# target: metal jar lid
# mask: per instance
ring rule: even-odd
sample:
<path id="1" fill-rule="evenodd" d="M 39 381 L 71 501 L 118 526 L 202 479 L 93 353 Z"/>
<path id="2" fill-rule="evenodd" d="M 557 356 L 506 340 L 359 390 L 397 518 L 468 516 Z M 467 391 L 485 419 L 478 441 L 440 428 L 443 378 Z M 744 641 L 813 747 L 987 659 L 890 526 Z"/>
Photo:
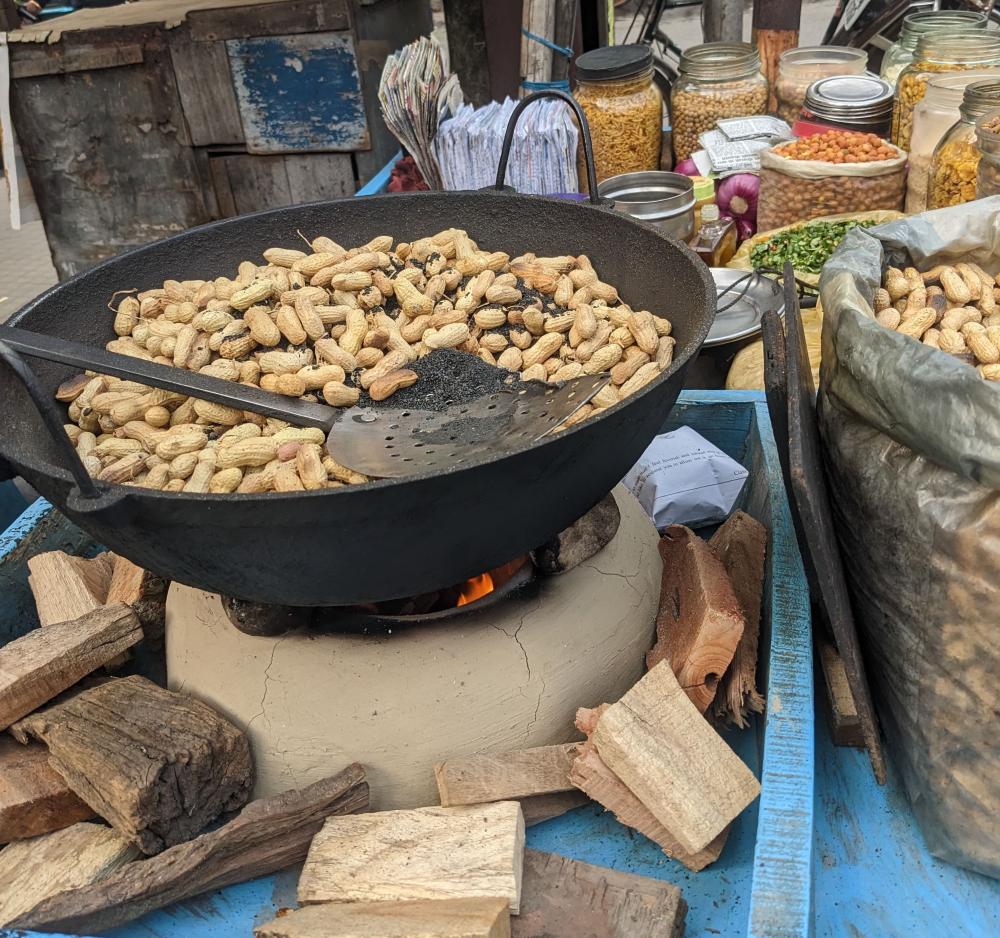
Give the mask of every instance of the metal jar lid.
<path id="1" fill-rule="evenodd" d="M 892 112 L 894 89 L 890 83 L 870 72 L 860 75 L 833 76 L 815 81 L 807 89 L 803 106 L 815 116 L 835 120 L 878 119 Z"/>
<path id="2" fill-rule="evenodd" d="M 575 73 L 578 80 L 596 81 L 621 79 L 642 73 L 652 65 L 652 53 L 650 47 L 644 44 L 630 44 L 626 45 L 602 47 L 585 53 L 575 58 Z"/>
<path id="3" fill-rule="evenodd" d="M 603 198 L 610 199 L 614 204 L 615 209 L 643 221 L 654 223 L 692 210 L 695 202 L 694 186 L 690 177 L 677 173 L 662 171 L 646 171 L 627 173 L 611 177 L 599 183 L 598 194 Z"/>

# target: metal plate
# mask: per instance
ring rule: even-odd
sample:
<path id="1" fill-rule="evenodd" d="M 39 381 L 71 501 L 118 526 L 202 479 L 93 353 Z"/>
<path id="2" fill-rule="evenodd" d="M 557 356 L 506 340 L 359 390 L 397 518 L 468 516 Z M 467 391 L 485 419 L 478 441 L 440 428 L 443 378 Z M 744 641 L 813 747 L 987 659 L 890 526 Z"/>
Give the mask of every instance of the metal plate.
<path id="1" fill-rule="evenodd" d="M 586 403 L 610 381 L 610 376 L 605 374 L 577 378 L 557 386 L 535 381 L 524 382 L 466 403 L 436 411 L 416 409 L 392 409 L 375 406 L 349 408 L 332 428 L 326 446 L 339 462 L 355 470 L 377 478 L 397 478 L 424 472 L 445 471 L 484 456 L 494 457 L 545 436 Z"/>
<path id="2" fill-rule="evenodd" d="M 761 320 L 765 311 L 774 310 L 783 316 L 784 310 L 780 287 L 776 281 L 763 275 L 759 275 L 751 281 L 744 297 L 733 304 L 729 309 L 723 310 L 726 305 L 733 301 L 746 285 L 745 281 L 727 292 L 730 285 L 747 276 L 749 272 L 745 270 L 725 268 L 710 268 L 716 284 L 719 311 L 704 345 L 710 347 L 737 341 L 757 334 L 760 330 Z"/>

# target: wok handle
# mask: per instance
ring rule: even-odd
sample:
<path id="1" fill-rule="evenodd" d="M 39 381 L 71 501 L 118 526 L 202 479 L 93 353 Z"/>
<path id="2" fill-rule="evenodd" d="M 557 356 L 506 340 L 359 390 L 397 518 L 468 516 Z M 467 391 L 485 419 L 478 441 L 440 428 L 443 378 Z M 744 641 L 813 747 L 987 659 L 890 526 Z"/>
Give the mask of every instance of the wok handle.
<path id="1" fill-rule="evenodd" d="M 574 112 L 580 128 L 585 157 L 590 201 L 595 205 L 601 205 L 601 200 L 598 194 L 598 188 L 591 136 L 586 116 L 577 101 L 568 93 L 556 90 L 544 90 L 530 93 L 519 102 L 512 113 L 505 132 L 494 188 L 499 191 L 504 188 L 509 155 L 516 126 L 521 114 L 528 105 L 541 98 L 556 98 L 564 101 Z"/>
<path id="2" fill-rule="evenodd" d="M 72 475 L 81 496 L 85 499 L 97 499 L 101 494 L 81 460 L 63 427 L 63 421 L 53 402 L 41 387 L 35 375 L 22 358 L 9 344 L 0 339 L 0 358 L 21 382 L 54 441 L 64 463 Z"/>

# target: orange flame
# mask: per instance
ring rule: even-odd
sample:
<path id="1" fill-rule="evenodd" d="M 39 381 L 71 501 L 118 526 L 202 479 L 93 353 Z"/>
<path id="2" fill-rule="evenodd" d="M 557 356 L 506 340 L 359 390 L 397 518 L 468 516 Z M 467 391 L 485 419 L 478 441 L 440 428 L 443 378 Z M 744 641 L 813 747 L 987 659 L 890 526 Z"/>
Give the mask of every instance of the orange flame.
<path id="1" fill-rule="evenodd" d="M 461 593 L 456 605 L 461 606 L 471 603 L 481 598 L 494 590 L 494 582 L 492 576 L 488 573 L 484 573 L 467 581 L 461 588 Z"/>

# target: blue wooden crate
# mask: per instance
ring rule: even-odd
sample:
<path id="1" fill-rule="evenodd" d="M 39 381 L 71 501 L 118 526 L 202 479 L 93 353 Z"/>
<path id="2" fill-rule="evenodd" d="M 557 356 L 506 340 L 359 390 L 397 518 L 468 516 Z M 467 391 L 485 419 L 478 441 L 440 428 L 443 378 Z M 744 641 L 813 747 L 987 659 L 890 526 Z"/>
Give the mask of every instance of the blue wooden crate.
<path id="1" fill-rule="evenodd" d="M 688 424 L 751 470 L 740 505 L 767 525 L 771 533 L 761 640 L 761 681 L 769 703 L 767 715 L 742 732 L 728 732 L 726 739 L 762 780 L 762 796 L 735 822 L 721 860 L 696 875 L 668 858 L 653 843 L 623 827 L 596 806 L 587 806 L 528 830 L 528 845 L 618 869 L 669 880 L 681 886 L 689 905 L 688 934 L 762 938 L 811 935 L 813 850 L 813 683 L 808 599 L 763 396 L 755 393 L 700 392 L 683 394 L 663 429 Z M 120 938 L 245 938 L 255 925 L 272 917 L 278 908 L 294 904 L 297 868 L 190 900 L 107 933 Z M 92 553 L 98 547 L 43 500 L 32 505 L 0 540 L 0 645 L 36 625 L 24 561 L 42 550 L 66 549 L 76 553 Z"/>

